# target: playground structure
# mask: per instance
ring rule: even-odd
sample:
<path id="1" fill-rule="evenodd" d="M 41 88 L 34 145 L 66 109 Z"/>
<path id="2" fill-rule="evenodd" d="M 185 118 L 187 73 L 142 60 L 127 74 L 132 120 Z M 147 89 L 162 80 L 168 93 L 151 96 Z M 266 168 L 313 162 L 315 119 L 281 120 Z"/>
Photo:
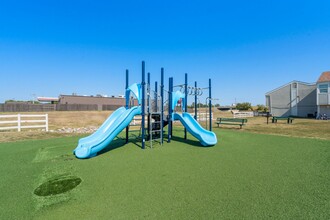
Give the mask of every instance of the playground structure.
<path id="1" fill-rule="evenodd" d="M 155 90 L 151 90 L 150 77 L 150 73 L 147 74 L 147 83 L 145 79 L 146 74 L 145 67 L 145 63 L 143 60 L 142 65 L 142 82 L 133 84 L 129 86 L 129 71 L 126 70 L 126 87 L 125 97 L 126 101 L 125 107 L 121 107 L 114 111 L 99 128 L 98 130 L 89 136 L 80 139 L 76 148 L 73 152 L 77 158 L 88 158 L 96 156 L 99 152 L 109 145 L 120 132 L 126 128 L 126 143 L 129 143 L 129 130 L 130 124 L 136 115 L 141 115 L 141 126 L 140 133 L 142 144 L 142 149 L 145 149 L 146 141 L 150 141 L 150 146 L 152 147 L 153 142 L 157 141 L 162 145 L 164 141 L 164 127 L 167 126 L 167 143 L 171 142 L 173 130 L 173 121 L 180 121 L 184 127 L 184 139 L 187 139 L 187 131 L 196 138 L 204 146 L 211 146 L 217 144 L 217 138 L 214 132 L 212 132 L 212 106 L 211 79 L 209 79 L 209 87 L 205 88 L 198 88 L 195 80 L 195 87 L 188 86 L 188 73 L 185 74 L 185 83 L 180 85 L 173 85 L 173 77 L 169 78 L 168 90 L 164 90 L 164 68 L 161 68 L 161 79 L 159 89 L 157 81 L 155 83 Z M 197 97 L 202 95 L 205 89 L 209 89 L 209 97 L 207 98 L 209 102 L 209 130 L 204 129 L 197 121 Z M 188 95 L 193 95 L 195 98 L 195 112 L 194 117 L 189 114 L 187 106 Z M 182 113 L 178 112 L 176 107 L 178 103 L 181 103 L 181 109 Z M 163 99 L 166 91 L 168 95 L 168 100 Z M 167 114 L 165 114 L 164 104 L 167 103 Z M 134 106 L 134 100 L 136 100 L 138 105 Z M 174 91 L 175 88 L 180 90 Z"/>

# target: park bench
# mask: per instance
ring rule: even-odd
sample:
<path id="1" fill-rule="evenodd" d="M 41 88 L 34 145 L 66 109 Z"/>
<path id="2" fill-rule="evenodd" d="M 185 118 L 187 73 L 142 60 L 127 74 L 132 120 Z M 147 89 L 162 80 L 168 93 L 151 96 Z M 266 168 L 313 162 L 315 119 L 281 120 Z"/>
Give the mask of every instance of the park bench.
<path id="1" fill-rule="evenodd" d="M 247 124 L 247 119 L 241 118 L 217 118 L 216 124 L 217 124 L 219 128 L 220 124 L 225 125 L 239 125 L 241 130 L 243 124 L 244 126 L 246 122 Z"/>
<path id="2" fill-rule="evenodd" d="M 288 124 L 292 124 L 292 123 L 294 119 L 291 117 L 278 117 L 274 116 L 272 119 L 272 123 L 277 123 L 278 120 L 286 120 Z"/>

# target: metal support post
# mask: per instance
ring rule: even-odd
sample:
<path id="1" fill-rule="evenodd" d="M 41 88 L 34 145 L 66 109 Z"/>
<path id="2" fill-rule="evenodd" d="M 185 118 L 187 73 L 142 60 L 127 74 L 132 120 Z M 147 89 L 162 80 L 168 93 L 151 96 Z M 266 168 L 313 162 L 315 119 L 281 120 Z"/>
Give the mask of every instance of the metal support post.
<path id="1" fill-rule="evenodd" d="M 151 93 L 150 84 L 150 72 L 148 72 L 147 75 L 147 87 L 146 85 L 147 93 L 147 123 L 148 139 L 147 137 L 148 141 L 150 139 L 151 131 L 150 122 L 151 124 L 150 115 L 150 111 L 151 113 L 150 106 Z"/>
<path id="2" fill-rule="evenodd" d="M 126 83 L 125 87 L 126 95 L 125 100 L 126 98 L 125 102 L 126 100 L 125 108 L 128 109 L 129 107 L 129 102 L 130 96 L 128 91 L 127 93 L 127 91 L 129 84 L 129 70 L 126 69 Z M 128 143 L 129 135 L 129 126 L 127 126 L 126 129 L 126 144 Z"/>
<path id="3" fill-rule="evenodd" d="M 155 111 L 158 112 L 159 112 L 158 109 L 158 84 L 156 80 L 155 85 L 155 98 L 154 96 L 155 102 Z"/>
<path id="4" fill-rule="evenodd" d="M 160 85 L 161 92 L 160 90 L 161 94 L 161 144 L 163 144 L 163 131 L 164 115 L 164 68 L 161 68 L 161 87 Z"/>
<path id="5" fill-rule="evenodd" d="M 145 63 L 146 62 L 142 61 L 142 84 L 141 82 L 142 88 L 142 119 L 141 123 L 142 133 L 142 149 L 145 149 Z"/>
<path id="6" fill-rule="evenodd" d="M 194 92 L 195 98 L 194 107 L 195 111 L 195 115 L 194 116 L 195 120 L 197 120 L 197 105 L 198 107 L 197 102 L 197 81 L 195 81 L 195 94 Z"/>
<path id="7" fill-rule="evenodd" d="M 173 111 L 172 106 L 172 101 L 173 85 L 173 77 L 170 77 L 169 80 L 169 95 L 168 104 L 169 108 L 168 113 L 169 114 L 168 117 L 168 143 L 170 143 L 172 135 L 172 125 L 173 127 L 172 120 L 172 115 Z"/>
<path id="8" fill-rule="evenodd" d="M 184 112 L 187 112 L 187 103 L 188 99 L 187 101 L 188 97 L 188 75 L 189 74 L 185 73 L 185 86 L 184 84 L 185 93 L 184 108 Z M 184 138 L 186 141 L 187 137 L 187 131 L 185 127 L 184 129 Z"/>
<path id="9" fill-rule="evenodd" d="M 211 88 L 212 90 L 211 83 L 211 79 L 209 79 L 209 130 L 212 131 L 212 97 Z"/>

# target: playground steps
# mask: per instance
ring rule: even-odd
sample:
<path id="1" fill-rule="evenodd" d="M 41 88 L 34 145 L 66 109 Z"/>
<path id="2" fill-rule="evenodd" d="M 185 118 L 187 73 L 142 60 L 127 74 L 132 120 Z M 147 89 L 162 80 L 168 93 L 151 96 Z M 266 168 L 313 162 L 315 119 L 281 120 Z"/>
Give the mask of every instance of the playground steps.
<path id="1" fill-rule="evenodd" d="M 155 141 L 160 142 L 161 145 L 162 135 L 163 135 L 161 131 L 162 131 L 161 127 L 163 123 L 162 124 L 161 117 L 161 112 L 151 112 L 149 115 L 149 128 L 150 126 L 149 135 L 150 146 L 152 149 L 153 144 Z"/>

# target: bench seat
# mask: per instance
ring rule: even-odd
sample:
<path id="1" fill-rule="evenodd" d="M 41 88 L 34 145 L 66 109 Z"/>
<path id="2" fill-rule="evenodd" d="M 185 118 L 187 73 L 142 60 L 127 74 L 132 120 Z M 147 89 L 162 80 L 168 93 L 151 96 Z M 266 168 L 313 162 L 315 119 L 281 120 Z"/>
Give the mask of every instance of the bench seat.
<path id="1" fill-rule="evenodd" d="M 220 124 L 225 125 L 236 125 L 240 126 L 240 130 L 244 124 L 245 125 L 246 122 L 247 124 L 247 119 L 239 118 L 217 118 L 216 124 L 217 124 L 219 128 L 220 126 Z"/>
<path id="2" fill-rule="evenodd" d="M 288 124 L 289 124 L 293 122 L 294 118 L 290 117 L 278 117 L 274 116 L 272 119 L 272 123 L 277 123 L 278 120 L 286 120 Z"/>

